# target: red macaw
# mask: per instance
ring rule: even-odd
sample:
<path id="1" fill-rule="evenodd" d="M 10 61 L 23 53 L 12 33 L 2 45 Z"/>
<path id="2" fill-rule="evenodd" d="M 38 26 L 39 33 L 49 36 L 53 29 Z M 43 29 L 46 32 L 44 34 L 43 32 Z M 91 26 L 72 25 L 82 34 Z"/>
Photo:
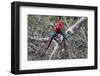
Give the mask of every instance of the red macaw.
<path id="1" fill-rule="evenodd" d="M 65 40 L 66 38 L 64 30 L 64 26 L 62 22 L 60 20 L 56 20 L 58 21 L 56 22 L 54 27 L 51 33 L 50 32 L 51 36 L 48 43 L 46 50 L 48 50 L 49 47 L 53 39 L 60 34 L 61 35 L 63 36 L 63 40 L 65 51 L 66 49 L 66 45 Z"/>

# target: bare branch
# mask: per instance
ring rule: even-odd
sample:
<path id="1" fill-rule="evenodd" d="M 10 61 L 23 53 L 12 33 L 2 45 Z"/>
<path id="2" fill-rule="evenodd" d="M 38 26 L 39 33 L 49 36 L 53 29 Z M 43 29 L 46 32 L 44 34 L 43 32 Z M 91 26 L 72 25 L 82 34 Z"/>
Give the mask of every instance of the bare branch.
<path id="1" fill-rule="evenodd" d="M 67 34 L 69 30 L 71 33 L 74 33 L 74 28 L 77 26 L 87 18 L 85 17 L 83 17 L 81 18 L 73 25 L 69 28 L 68 27 L 68 31 L 67 29 L 66 32 Z"/>
<path id="2" fill-rule="evenodd" d="M 81 27 L 81 33 L 82 33 L 84 37 L 84 40 L 87 44 L 88 40 L 86 36 L 85 32 Z"/>
<path id="3" fill-rule="evenodd" d="M 52 41 L 56 44 L 54 49 L 51 54 L 49 58 L 50 61 L 51 59 L 56 52 L 59 47 L 58 43 L 56 43 L 58 42 L 54 40 Z"/>
<path id="4" fill-rule="evenodd" d="M 67 22 L 66 17 L 62 17 L 64 18 L 65 25 L 66 23 L 66 28 L 68 28 L 68 26 L 69 26 Z"/>
<path id="5" fill-rule="evenodd" d="M 54 56 L 56 52 L 59 47 L 58 48 L 58 44 L 56 40 L 53 40 L 53 41 L 55 44 L 54 50 L 52 52 L 49 58 L 49 61 L 53 56 L 53 54 Z M 29 36 L 29 38 L 33 39 L 34 40 L 44 41 L 48 41 L 49 40 L 48 36 L 47 38 L 38 38 Z"/>
<path id="6" fill-rule="evenodd" d="M 28 36 L 30 39 L 42 41 L 48 41 L 49 39 L 49 37 L 44 38 L 40 38 Z"/>

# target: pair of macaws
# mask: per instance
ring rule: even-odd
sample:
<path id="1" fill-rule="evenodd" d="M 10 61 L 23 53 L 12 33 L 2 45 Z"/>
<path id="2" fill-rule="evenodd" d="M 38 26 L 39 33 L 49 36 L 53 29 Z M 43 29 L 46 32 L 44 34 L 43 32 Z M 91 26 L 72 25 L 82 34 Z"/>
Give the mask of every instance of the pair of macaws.
<path id="1" fill-rule="evenodd" d="M 46 50 L 48 50 L 49 47 L 53 39 L 57 36 L 60 37 L 58 36 L 59 34 L 63 36 L 63 41 L 64 49 L 66 50 L 67 47 L 66 46 L 65 40 L 67 39 L 66 36 L 64 29 L 64 27 L 63 23 L 59 20 L 57 20 L 51 33 L 50 34 L 51 36 L 48 43 Z"/>

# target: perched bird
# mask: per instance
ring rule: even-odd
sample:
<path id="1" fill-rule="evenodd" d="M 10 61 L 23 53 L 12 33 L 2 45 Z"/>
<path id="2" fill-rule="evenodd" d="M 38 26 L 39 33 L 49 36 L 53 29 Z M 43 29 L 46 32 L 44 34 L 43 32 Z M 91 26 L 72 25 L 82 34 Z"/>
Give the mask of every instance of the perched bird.
<path id="1" fill-rule="evenodd" d="M 52 30 L 50 34 L 51 36 L 48 43 L 46 50 L 48 50 L 49 47 L 52 41 L 55 37 L 59 37 L 57 38 L 62 37 L 60 35 L 64 36 L 63 37 L 63 42 L 65 50 L 66 50 L 66 45 L 65 40 L 67 39 L 66 36 L 64 29 L 64 26 L 62 22 L 61 21 L 61 17 L 58 17 L 58 18 L 55 24 L 53 29 Z"/>

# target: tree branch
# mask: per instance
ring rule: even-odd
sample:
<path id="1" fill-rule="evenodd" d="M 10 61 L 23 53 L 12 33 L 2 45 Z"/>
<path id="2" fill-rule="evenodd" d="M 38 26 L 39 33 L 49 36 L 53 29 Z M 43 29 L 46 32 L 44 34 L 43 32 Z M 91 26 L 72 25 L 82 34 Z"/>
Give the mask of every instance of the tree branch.
<path id="1" fill-rule="evenodd" d="M 70 31 L 72 33 L 74 33 L 74 29 L 82 22 L 87 18 L 85 17 L 83 17 L 79 19 L 76 23 L 66 30 L 66 34 Z"/>
<path id="2" fill-rule="evenodd" d="M 58 48 L 58 44 L 56 40 L 53 40 L 53 41 L 55 44 L 54 50 L 52 52 L 49 58 L 49 61 L 51 59 L 59 47 Z M 48 36 L 47 38 L 39 38 L 28 36 L 30 39 L 42 41 L 48 41 L 49 40 Z"/>
<path id="3" fill-rule="evenodd" d="M 66 23 L 66 28 L 68 28 L 68 26 L 69 26 L 67 22 L 66 17 L 62 17 L 64 18 L 65 25 Z"/>
<path id="4" fill-rule="evenodd" d="M 56 42 L 58 41 L 53 40 L 54 44 L 55 42 L 55 47 L 51 54 L 49 58 L 50 61 L 51 59 L 56 52 L 59 47 L 58 43 Z"/>
<path id="5" fill-rule="evenodd" d="M 39 41 L 37 40 L 42 41 L 48 41 L 49 39 L 49 37 L 44 38 L 40 38 L 29 36 L 28 37 L 33 40 L 35 40 Z"/>

